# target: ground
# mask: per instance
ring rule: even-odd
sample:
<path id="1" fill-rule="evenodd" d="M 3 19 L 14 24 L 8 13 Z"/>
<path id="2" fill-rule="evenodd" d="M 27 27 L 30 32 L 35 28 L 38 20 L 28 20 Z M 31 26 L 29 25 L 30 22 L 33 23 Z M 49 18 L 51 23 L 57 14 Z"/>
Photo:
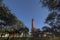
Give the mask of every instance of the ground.
<path id="1" fill-rule="evenodd" d="M 28 38 L 24 37 L 18 38 L 11 38 L 7 37 L 9 38 L 0 38 L 0 40 L 60 40 L 60 37 L 52 38 Z"/>

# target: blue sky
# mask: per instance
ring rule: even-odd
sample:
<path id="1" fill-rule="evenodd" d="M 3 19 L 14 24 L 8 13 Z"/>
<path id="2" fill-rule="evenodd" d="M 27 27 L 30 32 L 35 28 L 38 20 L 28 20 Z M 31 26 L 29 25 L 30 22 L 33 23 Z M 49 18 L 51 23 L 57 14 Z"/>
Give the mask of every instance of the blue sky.
<path id="1" fill-rule="evenodd" d="M 47 8 L 42 8 L 42 5 L 39 1 L 41 0 L 4 0 L 4 2 L 6 5 L 12 12 L 13 13 L 16 15 L 19 20 L 23 21 L 26 26 L 30 29 L 31 29 L 31 23 L 32 17 L 34 19 L 35 27 L 35 28 L 39 28 L 40 29 L 45 25 L 44 22 L 47 16 L 48 16 L 48 12 L 49 13 Z"/>

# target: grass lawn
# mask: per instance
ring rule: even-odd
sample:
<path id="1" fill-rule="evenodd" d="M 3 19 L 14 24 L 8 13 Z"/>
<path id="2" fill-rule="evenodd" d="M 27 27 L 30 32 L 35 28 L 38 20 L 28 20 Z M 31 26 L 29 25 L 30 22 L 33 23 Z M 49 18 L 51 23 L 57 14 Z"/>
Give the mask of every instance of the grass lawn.
<path id="1" fill-rule="evenodd" d="M 11 38 L 0 38 L 0 40 L 60 40 L 60 38 L 59 37 L 53 38 L 31 38 L 31 37 L 27 39 L 26 37 L 17 38 L 13 38 L 9 37 Z"/>

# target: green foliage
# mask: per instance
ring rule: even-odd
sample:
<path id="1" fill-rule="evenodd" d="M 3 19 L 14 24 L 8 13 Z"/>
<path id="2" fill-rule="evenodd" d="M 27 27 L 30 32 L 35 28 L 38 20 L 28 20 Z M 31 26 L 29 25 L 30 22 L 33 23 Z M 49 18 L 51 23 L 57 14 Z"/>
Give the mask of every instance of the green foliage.
<path id="1" fill-rule="evenodd" d="M 55 25 L 57 21 L 57 15 L 59 15 L 55 12 L 51 12 L 53 13 L 50 13 L 46 19 L 45 23 L 49 24 L 51 26 Z"/>
<path id="2" fill-rule="evenodd" d="M 0 0 L 1 2 L 1 4 L 3 4 L 3 6 L 0 5 L 0 20 L 4 21 L 4 23 L 2 24 L 9 25 L 20 25 L 20 24 L 24 25 L 22 21 L 18 20 L 16 16 L 10 11 L 8 7 L 4 6 L 6 5 L 2 3 L 2 1 L 3 0 Z"/>
<path id="3" fill-rule="evenodd" d="M 19 38 L 0 38 L 0 40 L 26 40 L 28 38 L 29 39 L 27 40 L 60 40 L 60 38 L 59 37 L 51 38 L 36 38 L 28 37 L 26 38 L 27 37 L 21 37 L 23 38 L 17 37 Z"/>
<path id="4" fill-rule="evenodd" d="M 41 0 L 41 4 L 42 3 L 44 7 L 48 7 L 50 11 L 51 10 L 60 10 L 60 0 Z"/>
<path id="5" fill-rule="evenodd" d="M 51 26 L 51 29 L 54 34 L 59 34 L 60 36 L 59 32 L 60 34 L 60 0 L 41 0 L 41 2 L 43 6 L 48 8 L 50 11 L 50 13 L 46 19 L 45 23 L 46 23 Z"/>
<path id="6" fill-rule="evenodd" d="M 0 7 L 0 11 L 1 9 L 0 14 L 0 20 L 2 20 L 7 24 L 5 25 L 9 25 L 16 24 L 17 20 L 16 16 L 7 10 L 2 7 Z M 5 10 L 6 10 L 6 11 L 5 12 Z M 8 12 L 7 13 L 7 11 L 8 11 Z"/>
<path id="7" fill-rule="evenodd" d="M 19 25 L 19 28 L 21 26 L 23 28 L 19 29 L 19 30 L 14 28 L 15 29 L 4 29 L 4 27 L 2 31 L 4 31 L 10 33 L 14 33 L 19 32 L 17 33 L 21 32 L 19 31 L 27 33 L 29 32 L 29 29 L 26 27 L 25 26 L 23 22 L 21 20 L 17 19 L 17 17 L 10 11 L 8 7 L 7 8 L 5 4 L 3 4 L 3 0 L 0 0 L 0 5 L 1 3 L 0 8 L 0 20 L 4 22 L 0 22 L 0 26 L 2 23 L 4 26 L 8 26 Z M 1 7 L 1 5 L 2 5 L 2 6 Z"/>
<path id="8" fill-rule="evenodd" d="M 43 26 L 42 30 L 43 28 L 43 32 L 51 32 L 51 28 L 47 26 Z"/>

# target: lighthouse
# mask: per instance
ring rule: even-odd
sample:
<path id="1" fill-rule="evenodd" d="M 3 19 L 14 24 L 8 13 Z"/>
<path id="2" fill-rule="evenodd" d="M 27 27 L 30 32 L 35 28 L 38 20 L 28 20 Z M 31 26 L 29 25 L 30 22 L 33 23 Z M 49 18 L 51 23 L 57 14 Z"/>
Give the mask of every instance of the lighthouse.
<path id="1" fill-rule="evenodd" d="M 34 34 L 34 19 L 32 19 L 32 37 Z"/>
<path id="2" fill-rule="evenodd" d="M 32 30 L 34 30 L 34 19 L 32 19 Z"/>

